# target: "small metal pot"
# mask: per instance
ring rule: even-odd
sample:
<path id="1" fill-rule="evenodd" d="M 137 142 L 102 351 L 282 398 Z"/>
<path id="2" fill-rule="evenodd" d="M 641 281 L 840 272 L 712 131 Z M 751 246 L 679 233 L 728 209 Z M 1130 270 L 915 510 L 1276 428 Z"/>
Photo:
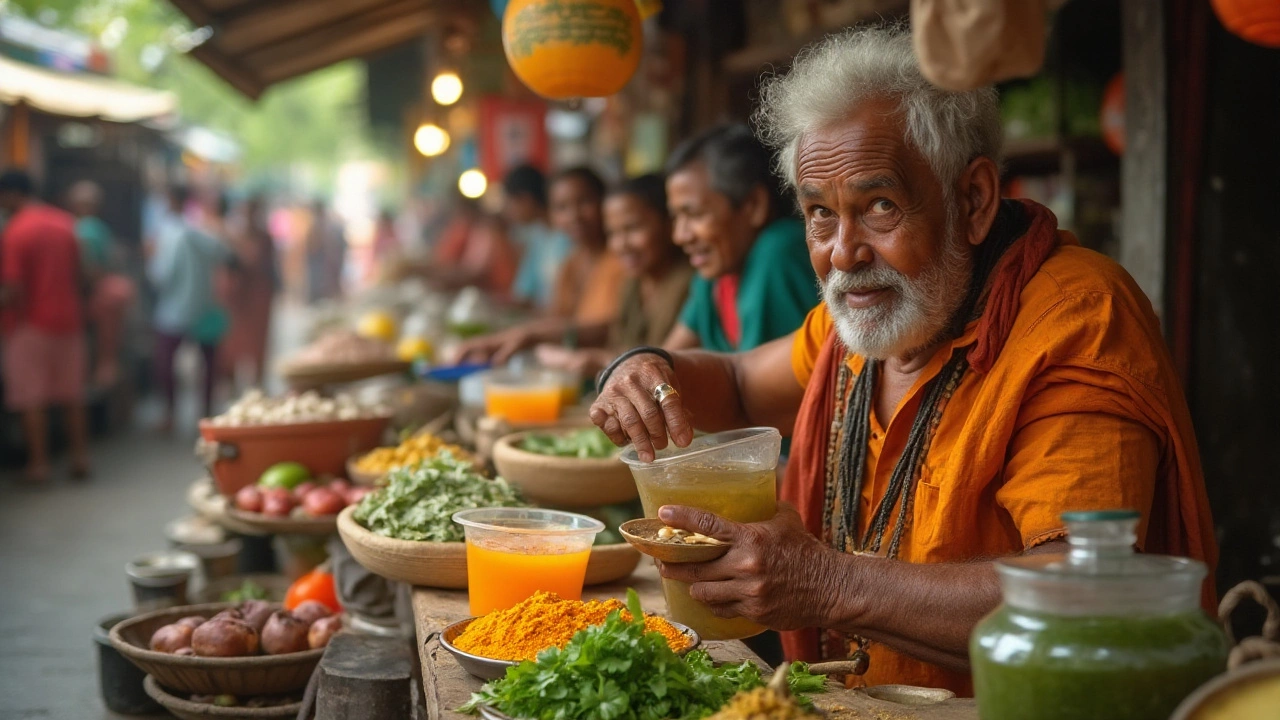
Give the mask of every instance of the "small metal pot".
<path id="1" fill-rule="evenodd" d="M 189 552 L 170 550 L 152 553 L 138 557 L 126 565 L 126 572 L 131 582 L 136 606 L 140 609 L 156 609 L 187 604 L 187 591 L 192 575 L 200 568 L 200 558 Z"/>
<path id="2" fill-rule="evenodd" d="M 112 712 L 129 715 L 146 715 L 160 712 L 161 708 L 145 691 L 143 685 L 145 673 L 116 650 L 109 641 L 109 631 L 117 623 L 132 616 L 132 613 L 116 613 L 100 620 L 94 630 L 94 641 L 98 648 L 100 691 L 105 706 Z"/>

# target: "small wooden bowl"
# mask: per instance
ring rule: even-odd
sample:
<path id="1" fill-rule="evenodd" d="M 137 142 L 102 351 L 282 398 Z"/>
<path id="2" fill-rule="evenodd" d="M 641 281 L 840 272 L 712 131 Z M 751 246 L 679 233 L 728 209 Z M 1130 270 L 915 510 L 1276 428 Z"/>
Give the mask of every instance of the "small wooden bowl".
<path id="1" fill-rule="evenodd" d="M 493 448 L 492 458 L 499 475 L 518 488 L 527 499 L 540 505 L 567 509 L 595 507 L 629 502 L 639 496 L 631 470 L 617 456 L 602 459 L 563 457 L 544 455 L 525 451 L 518 445 L 533 432 L 518 432 L 498 439 Z M 552 430 L 540 432 L 561 433 L 566 431 Z"/>
<path id="2" fill-rule="evenodd" d="M 169 608 L 133 617 L 116 624 L 109 633 L 110 642 L 115 649 L 166 688 L 191 694 L 228 694 L 247 697 L 278 695 L 300 691 L 305 687 L 324 652 L 324 647 L 281 655 L 259 655 L 240 657 L 212 657 L 182 656 L 149 650 L 150 638 L 156 629 L 191 615 L 200 615 L 208 618 L 220 611 L 239 606 L 237 603 L 210 603 Z"/>
<path id="3" fill-rule="evenodd" d="M 346 471 L 348 480 L 355 485 L 367 487 L 377 487 L 383 484 L 387 473 L 375 473 L 365 472 L 358 469 L 357 464 L 358 460 L 368 453 L 363 453 L 350 457 L 346 463 Z"/>
<path id="4" fill-rule="evenodd" d="M 723 556 L 732 547 L 728 544 L 711 545 L 675 543 L 657 540 L 658 531 L 667 525 L 658 518 L 641 518 L 625 522 L 619 528 L 620 533 L 626 541 L 642 553 L 668 563 L 682 563 L 707 562 Z"/>
<path id="5" fill-rule="evenodd" d="M 228 504 L 226 514 L 237 522 L 254 529 L 261 533 L 305 535 L 330 535 L 337 531 L 337 515 L 296 517 L 292 516 L 284 517 L 269 516 L 261 513 L 247 512 Z"/>
<path id="6" fill-rule="evenodd" d="M 149 696 L 171 713 L 182 720 L 262 720 L 280 718 L 295 718 L 302 707 L 301 701 L 268 707 L 223 707 L 206 703 L 197 703 L 171 693 L 161 686 L 153 676 L 147 675 L 144 680 L 144 689 Z"/>
<path id="7" fill-rule="evenodd" d="M 592 547 L 586 571 L 584 585 L 589 586 L 605 584 L 620 581 L 631 576 L 643 555 L 626 542 L 614 544 L 596 545 Z"/>
<path id="8" fill-rule="evenodd" d="M 467 585 L 466 551 L 464 542 L 430 542 L 401 540 L 378 535 L 361 526 L 353 517 L 355 506 L 349 506 L 339 514 L 337 522 L 338 532 L 349 552 L 366 569 L 385 578 L 415 585 L 447 589 L 465 589 Z"/>

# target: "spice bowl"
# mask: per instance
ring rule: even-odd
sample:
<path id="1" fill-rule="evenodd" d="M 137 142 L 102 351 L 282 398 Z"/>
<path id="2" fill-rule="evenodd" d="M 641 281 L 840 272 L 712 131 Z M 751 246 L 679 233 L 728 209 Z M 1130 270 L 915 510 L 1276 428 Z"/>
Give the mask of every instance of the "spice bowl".
<path id="1" fill-rule="evenodd" d="M 472 617 L 452 624 L 444 628 L 439 635 L 440 644 L 452 654 L 462 668 L 472 675 L 483 680 L 491 680 L 503 678 L 508 668 L 518 666 L 521 661 L 501 660 L 480 656 L 460 650 L 453 644 L 471 623 L 479 618 Z M 683 634 L 690 641 L 676 654 L 683 656 L 701 645 L 701 638 L 694 630 L 682 624 L 668 620 L 668 622 Z"/>
<path id="2" fill-rule="evenodd" d="M 711 544 L 690 544 L 667 541 L 659 538 L 659 531 L 667 525 L 661 520 L 656 518 L 641 518 L 628 521 L 619 526 L 619 532 L 627 542 L 641 552 L 663 562 L 670 563 L 684 563 L 707 562 L 717 559 L 727 553 L 731 545 L 727 543 Z"/>

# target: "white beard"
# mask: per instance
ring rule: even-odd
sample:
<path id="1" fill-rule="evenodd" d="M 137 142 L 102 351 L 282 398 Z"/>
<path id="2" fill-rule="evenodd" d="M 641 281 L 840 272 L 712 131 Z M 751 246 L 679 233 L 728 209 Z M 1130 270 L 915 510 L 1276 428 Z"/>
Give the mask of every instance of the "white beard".
<path id="1" fill-rule="evenodd" d="M 907 355 L 932 343 L 946 330 L 967 294 L 971 280 L 973 260 L 964 250 L 963 241 L 954 233 L 955 223 L 948 223 L 946 240 L 938 257 L 915 278 L 910 278 L 889 266 L 867 267 L 850 273 L 833 268 L 818 284 L 840 339 L 851 352 L 873 359 Z M 889 287 L 889 297 L 870 308 L 851 308 L 844 302 L 843 294 L 870 290 Z"/>

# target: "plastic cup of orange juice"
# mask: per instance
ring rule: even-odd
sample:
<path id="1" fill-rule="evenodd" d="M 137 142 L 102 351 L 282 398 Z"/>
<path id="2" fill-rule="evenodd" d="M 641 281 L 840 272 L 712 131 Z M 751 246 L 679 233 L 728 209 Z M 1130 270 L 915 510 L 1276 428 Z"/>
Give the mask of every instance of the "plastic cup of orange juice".
<path id="1" fill-rule="evenodd" d="M 561 378 L 555 372 L 534 370 L 523 372 L 499 371 L 491 373 L 485 378 L 485 414 L 492 417 L 500 417 L 512 423 L 554 423 L 559 417 L 564 399 Z"/>
<path id="2" fill-rule="evenodd" d="M 453 520 L 463 526 L 465 534 L 470 611 L 473 617 L 512 607 L 539 591 L 553 592 L 565 599 L 581 599 L 587 564 L 595 536 L 604 529 L 603 523 L 585 515 L 544 509 L 522 508 L 480 508 L 455 512 Z"/>

